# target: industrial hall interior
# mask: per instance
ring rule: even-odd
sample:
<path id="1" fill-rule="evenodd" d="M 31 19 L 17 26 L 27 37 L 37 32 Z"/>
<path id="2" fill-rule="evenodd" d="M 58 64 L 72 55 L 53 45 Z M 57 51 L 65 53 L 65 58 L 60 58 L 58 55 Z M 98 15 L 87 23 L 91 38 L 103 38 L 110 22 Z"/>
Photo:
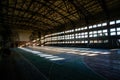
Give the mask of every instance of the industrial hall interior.
<path id="1" fill-rule="evenodd" d="M 0 80 L 120 80 L 120 0 L 0 0 Z"/>

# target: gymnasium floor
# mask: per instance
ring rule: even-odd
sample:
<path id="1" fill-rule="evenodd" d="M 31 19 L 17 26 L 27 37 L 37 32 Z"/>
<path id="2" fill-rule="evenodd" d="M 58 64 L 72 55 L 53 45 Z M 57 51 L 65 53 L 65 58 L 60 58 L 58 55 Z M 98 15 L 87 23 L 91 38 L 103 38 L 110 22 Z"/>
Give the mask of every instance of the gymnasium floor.
<path id="1" fill-rule="evenodd" d="M 120 78 L 119 73 L 120 75 L 120 50 L 118 49 L 106 50 L 108 49 L 100 49 L 82 48 L 77 48 L 71 47 L 73 48 L 67 47 L 47 47 L 49 46 L 43 47 L 39 47 L 36 46 L 32 47 L 26 47 L 10 49 L 12 50 L 12 54 L 8 57 L 1 60 L 0 66 L 1 66 L 0 68 L 4 75 L 9 76 L 6 78 L 7 77 L 3 77 L 4 79 L 9 80 L 119 80 Z M 9 66 L 9 67 L 6 66 L 10 65 Z"/>

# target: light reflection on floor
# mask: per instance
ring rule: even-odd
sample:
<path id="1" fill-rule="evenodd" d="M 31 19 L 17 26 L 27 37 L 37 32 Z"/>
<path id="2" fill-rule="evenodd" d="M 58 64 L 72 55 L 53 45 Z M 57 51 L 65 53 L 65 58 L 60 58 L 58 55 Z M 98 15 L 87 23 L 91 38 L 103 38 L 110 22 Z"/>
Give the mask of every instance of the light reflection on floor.
<path id="1" fill-rule="evenodd" d="M 43 53 L 42 52 L 29 49 L 25 48 L 19 48 L 26 51 L 40 56 L 41 57 L 43 57 L 52 61 L 64 60 L 66 58 L 62 58 L 58 56 L 55 56 Z"/>
<path id="2" fill-rule="evenodd" d="M 108 78 L 110 80 L 119 80 L 120 78 L 120 74 L 119 76 L 120 72 L 120 49 L 113 49 L 109 50 L 103 49 L 98 49 L 82 48 L 71 48 L 65 47 L 67 48 L 57 47 L 39 47 L 35 46 L 37 47 L 30 47 L 31 49 L 40 50 L 47 51 L 49 54 L 51 51 L 51 54 L 54 54 L 52 52 L 55 52 L 54 55 L 55 53 L 58 54 L 64 53 L 69 54 L 73 54 L 81 56 L 85 57 L 84 58 L 84 60 L 85 64 L 86 64 L 91 68 L 97 72 Z M 52 59 L 48 57 L 51 60 L 57 60 L 53 58 L 54 59 Z M 66 57 L 62 57 L 61 59 L 62 61 L 62 58 L 66 59 L 64 58 Z"/>

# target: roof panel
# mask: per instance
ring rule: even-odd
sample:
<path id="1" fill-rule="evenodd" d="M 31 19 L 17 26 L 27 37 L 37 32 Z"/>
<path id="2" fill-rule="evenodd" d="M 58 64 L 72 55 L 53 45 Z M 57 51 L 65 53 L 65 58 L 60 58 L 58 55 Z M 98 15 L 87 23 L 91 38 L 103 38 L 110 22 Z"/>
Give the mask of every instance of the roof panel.
<path id="1" fill-rule="evenodd" d="M 14 25 L 19 24 L 17 25 L 22 25 L 30 27 L 34 27 L 34 26 L 42 29 L 43 25 L 44 27 L 46 26 L 46 28 L 44 28 L 44 30 L 46 29 L 46 31 L 48 27 L 49 30 L 50 28 L 53 29 L 53 28 L 58 29 L 58 27 L 62 26 L 72 21 L 76 21 L 82 19 L 86 17 L 96 16 L 98 14 L 102 12 L 105 13 L 104 7 L 102 6 L 100 2 L 102 0 L 75 0 L 71 1 L 67 0 L 55 0 L 57 1 L 52 0 L 48 1 L 44 0 L 3 0 L 1 4 L 1 12 L 0 14 L 5 16 L 3 17 L 4 23 L 9 23 L 14 26 Z M 106 4 L 107 7 L 105 8 L 109 10 L 109 12 L 113 10 L 112 9 L 119 7 L 120 3 L 120 1 L 118 0 L 105 0 Z M 85 21 L 80 20 L 83 22 Z M 105 5 L 104 3 L 103 5 Z M 101 17 L 103 17 L 102 15 Z M 1 21 L 0 23 L 2 23 Z M 7 2 L 8 1 L 10 2 Z M 51 26 L 48 26 L 49 25 Z"/>

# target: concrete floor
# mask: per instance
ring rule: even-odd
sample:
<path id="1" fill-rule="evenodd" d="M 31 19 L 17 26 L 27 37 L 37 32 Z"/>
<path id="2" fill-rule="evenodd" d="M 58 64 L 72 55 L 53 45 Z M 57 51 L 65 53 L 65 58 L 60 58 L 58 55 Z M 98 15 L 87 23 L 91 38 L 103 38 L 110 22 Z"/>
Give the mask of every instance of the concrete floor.
<path id="1" fill-rule="evenodd" d="M 0 65 L 2 65 L 3 67 L 1 68 L 0 66 L 1 71 L 7 73 L 7 71 L 9 71 L 8 76 L 11 72 L 13 77 L 10 76 L 11 80 L 47 80 L 45 79 L 50 80 L 119 80 L 120 78 L 119 73 L 120 75 L 120 50 L 118 49 L 108 50 L 104 49 L 99 49 L 81 48 L 77 48 L 71 47 L 73 48 L 65 47 L 47 47 L 49 46 L 44 47 L 40 47 L 34 46 L 35 47 L 17 48 L 12 49 L 13 53 L 10 58 L 4 59 L 2 60 Z M 10 69 L 5 69 L 4 67 L 4 66 L 3 65 L 8 66 L 6 65 L 10 65 L 12 66 Z M 14 75 L 14 73 L 17 77 L 15 79 Z M 4 62 L 4 60 L 7 60 L 7 62 Z M 9 79 L 2 79 L 5 80 L 9 80 Z M 4 69 L 7 70 L 5 72 Z M 5 75 L 4 73 L 3 75 Z M 5 64 L 6 63 L 8 64 Z M 17 78 L 19 79 L 16 79 Z"/>
<path id="2" fill-rule="evenodd" d="M 61 56 L 61 57 L 66 59 L 66 60 L 70 61 L 77 58 L 82 57 L 82 59 L 84 63 L 85 64 L 91 69 L 101 75 L 110 80 L 119 80 L 120 78 L 120 74 L 119 76 L 120 72 L 120 49 L 99 49 L 83 48 L 76 48 L 72 47 L 74 48 L 66 47 L 39 47 L 33 46 L 35 47 L 28 47 L 34 50 L 36 50 L 44 52 L 51 54 L 57 55 Z M 69 57 L 68 59 L 68 55 L 70 55 Z M 63 63 L 65 61 L 64 59 Z M 76 56 L 78 57 L 75 57 Z"/>
<path id="3" fill-rule="evenodd" d="M 30 62 L 26 59 L 20 54 L 12 52 L 11 55 L 6 55 L 1 57 L 0 64 L 0 80 L 49 80 L 36 68 L 35 68 L 33 64 L 29 63 Z"/>

